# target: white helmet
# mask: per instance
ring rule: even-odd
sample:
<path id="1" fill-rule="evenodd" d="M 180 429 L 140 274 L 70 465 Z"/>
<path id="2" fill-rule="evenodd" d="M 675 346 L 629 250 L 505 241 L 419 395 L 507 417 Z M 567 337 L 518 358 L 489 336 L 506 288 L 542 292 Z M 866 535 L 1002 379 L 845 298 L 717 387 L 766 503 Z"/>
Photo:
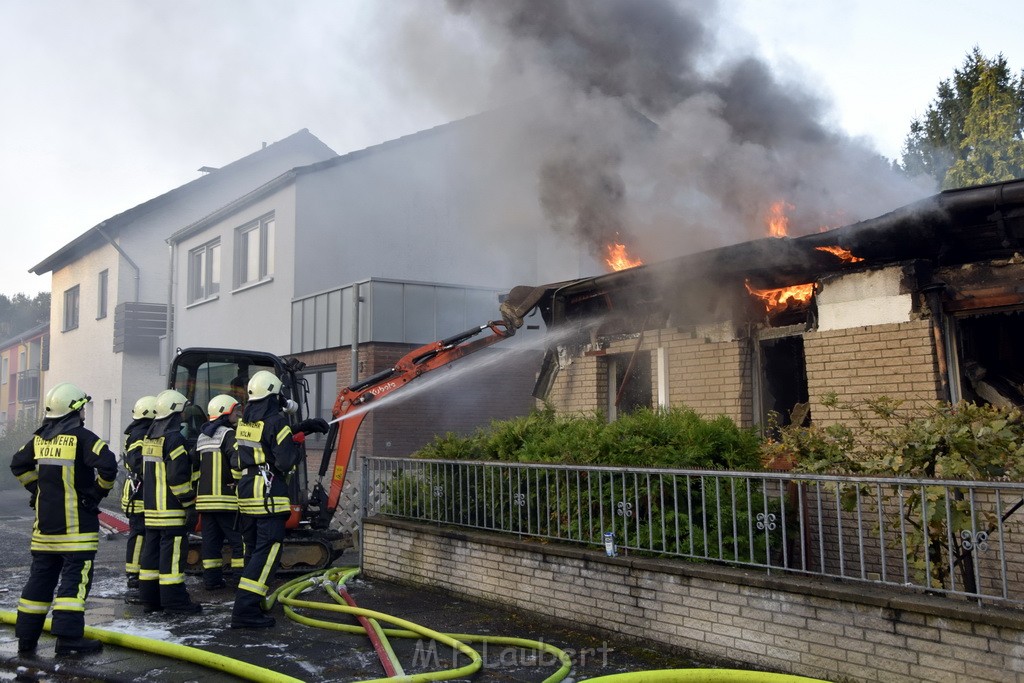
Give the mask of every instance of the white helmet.
<path id="1" fill-rule="evenodd" d="M 143 396 L 137 400 L 133 407 L 132 414 L 133 419 L 153 419 L 156 412 L 157 398 L 154 396 Z"/>
<path id="2" fill-rule="evenodd" d="M 238 404 L 237 398 L 226 394 L 222 394 L 214 397 L 208 404 L 208 415 L 210 420 L 214 420 L 221 416 L 230 414 Z"/>
<path id="3" fill-rule="evenodd" d="M 155 419 L 162 419 L 166 418 L 173 414 L 182 412 L 188 401 L 186 397 L 176 390 L 169 389 L 161 392 L 156 396 L 156 406 Z"/>
<path id="4" fill-rule="evenodd" d="M 263 399 L 272 394 L 279 395 L 281 388 L 281 382 L 276 375 L 271 372 L 262 369 L 254 374 L 248 383 L 248 392 L 250 399 L 255 400 Z"/>
<path id="5" fill-rule="evenodd" d="M 44 403 L 45 407 L 45 418 L 51 418 L 61 417 L 80 410 L 90 401 L 91 397 L 87 395 L 74 384 L 65 382 L 56 385 L 47 392 Z"/>

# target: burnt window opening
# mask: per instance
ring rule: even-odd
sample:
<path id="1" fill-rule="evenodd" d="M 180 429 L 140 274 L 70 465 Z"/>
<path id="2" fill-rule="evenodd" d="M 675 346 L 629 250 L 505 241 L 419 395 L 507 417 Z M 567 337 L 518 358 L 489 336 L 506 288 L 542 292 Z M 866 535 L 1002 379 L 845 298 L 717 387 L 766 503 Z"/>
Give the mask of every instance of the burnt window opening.
<path id="1" fill-rule="evenodd" d="M 1020 351 L 1024 344 L 1024 310 L 990 313 L 957 319 L 957 358 L 959 369 L 960 396 L 966 401 L 1005 407 L 1024 406 L 1024 355 Z"/>
<path id="2" fill-rule="evenodd" d="M 803 338 L 798 335 L 760 341 L 761 373 L 762 424 L 782 427 L 795 423 L 801 425 L 810 424 L 809 396 Z M 775 420 L 769 419 L 772 412 L 776 414 Z M 769 434 L 776 438 L 778 434 Z"/>
<path id="3" fill-rule="evenodd" d="M 649 409 L 653 407 L 653 396 L 651 351 L 639 351 L 635 353 L 613 354 L 607 355 L 609 374 L 609 420 L 614 420 L 620 415 L 631 413 L 644 408 Z"/>

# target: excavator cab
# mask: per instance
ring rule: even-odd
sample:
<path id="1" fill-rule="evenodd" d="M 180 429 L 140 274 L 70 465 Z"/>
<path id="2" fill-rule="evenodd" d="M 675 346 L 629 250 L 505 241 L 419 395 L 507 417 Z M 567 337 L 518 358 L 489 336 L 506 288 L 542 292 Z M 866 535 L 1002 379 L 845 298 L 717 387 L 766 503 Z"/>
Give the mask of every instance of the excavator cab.
<path id="1" fill-rule="evenodd" d="M 249 378 L 257 371 L 268 369 L 282 380 L 282 396 L 295 402 L 299 408 L 288 416 L 293 428 L 308 414 L 308 383 L 299 374 L 305 365 L 295 358 L 283 358 L 266 352 L 217 348 L 193 347 L 179 350 L 170 367 L 168 387 L 183 393 L 190 401 L 184 412 L 185 436 L 190 450 L 194 447 L 201 427 L 207 419 L 206 406 L 213 397 L 223 393 L 234 396 L 244 405 L 248 400 L 247 387 Z M 351 540 L 336 531 L 313 531 L 302 521 L 308 507 L 307 468 L 299 466 L 289 480 L 289 495 L 293 513 L 287 524 L 290 530 L 281 559 L 281 568 L 284 573 L 309 571 L 327 566 L 347 547 L 351 545 Z M 190 573 L 201 571 L 198 539 L 191 537 L 186 564 Z"/>
<path id="2" fill-rule="evenodd" d="M 282 380 L 282 396 L 295 402 L 299 408 L 288 417 L 293 427 L 308 413 L 308 384 L 298 373 L 306 366 L 295 358 L 284 358 L 266 352 L 217 348 L 193 347 L 179 350 L 171 364 L 168 387 L 184 394 L 190 401 L 184 412 L 185 437 L 190 450 L 194 447 L 201 427 L 207 420 L 206 407 L 211 398 L 220 394 L 232 395 L 244 406 L 248 399 L 247 386 L 249 378 L 257 371 L 268 369 Z M 307 495 L 307 478 L 305 468 L 300 467 L 289 483 L 289 495 L 294 509 L 305 509 Z"/>

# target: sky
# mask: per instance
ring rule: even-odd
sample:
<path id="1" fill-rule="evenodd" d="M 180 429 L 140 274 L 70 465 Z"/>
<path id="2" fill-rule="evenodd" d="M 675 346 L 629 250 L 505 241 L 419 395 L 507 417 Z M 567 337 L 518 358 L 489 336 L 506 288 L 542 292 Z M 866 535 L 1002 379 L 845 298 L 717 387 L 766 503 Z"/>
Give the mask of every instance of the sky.
<path id="1" fill-rule="evenodd" d="M 201 166 L 220 167 L 305 127 L 341 154 L 502 105 L 520 96 L 580 77 L 579 63 L 542 69 L 536 65 L 565 56 L 557 39 L 546 50 L 518 48 L 550 37 L 553 32 L 538 19 L 535 34 L 522 36 L 513 14 L 526 0 L 510 0 L 492 12 L 462 1 L 284 0 L 0 0 L 0 76 L 4 106 L 0 108 L 0 184 L 7 220 L 0 257 L 0 294 L 48 291 L 51 278 L 27 273 L 30 268 L 99 222 L 197 177 Z M 941 80 L 949 78 L 975 44 L 989 57 L 1002 52 L 1015 72 L 1024 69 L 1024 15 L 1012 2 L 992 1 L 981 11 L 963 0 L 823 2 L 816 0 L 646 0 L 633 8 L 678 4 L 696 23 L 679 23 L 680 31 L 697 24 L 707 33 L 676 55 L 677 35 L 658 33 L 658 15 L 644 25 L 667 43 L 653 47 L 647 36 L 632 44 L 629 32 L 608 43 L 672 56 L 668 64 L 688 68 L 701 96 L 641 101 L 651 117 L 680 137 L 713 138 L 717 97 L 731 97 L 712 75 L 749 56 L 770 69 L 773 86 L 808 102 L 809 120 L 856 142 L 857 149 L 896 159 L 912 119 L 923 114 Z M 649 197 L 668 207 L 657 215 L 630 218 L 664 228 L 692 207 L 677 196 L 667 197 L 654 188 Z M 670 159 L 629 159 L 611 174 L 627 192 L 646 186 L 634 178 L 641 161 L 673 174 Z M 716 174 L 708 150 L 688 146 L 673 151 L 705 159 L 701 173 Z M 707 191 L 693 172 L 673 177 L 697 195 Z M 601 33 L 613 31 L 615 16 L 599 15 L 579 23 L 599 21 Z M 851 183 L 833 168 L 820 172 L 838 187 Z M 736 149 L 729 151 L 754 169 L 761 160 Z M 528 85 L 520 89 L 504 87 L 511 72 Z M 814 150 L 775 155 L 797 163 Z M 626 80 L 644 80 L 644 62 Z M 745 179 L 730 172 L 727 183 L 739 187 Z M 601 103 L 617 99 L 603 90 Z M 592 85 L 601 75 L 586 74 Z"/>

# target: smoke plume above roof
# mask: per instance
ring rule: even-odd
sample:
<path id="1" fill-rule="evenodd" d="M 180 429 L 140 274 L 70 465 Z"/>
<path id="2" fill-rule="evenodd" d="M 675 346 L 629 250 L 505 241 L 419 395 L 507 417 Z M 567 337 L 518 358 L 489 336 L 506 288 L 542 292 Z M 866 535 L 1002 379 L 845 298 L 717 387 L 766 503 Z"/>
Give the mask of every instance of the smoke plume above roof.
<path id="1" fill-rule="evenodd" d="M 714 0 L 451 0 L 445 28 L 438 30 L 436 6 L 408 15 L 401 36 L 408 81 L 444 106 L 509 107 L 517 122 L 503 135 L 505 149 L 532 156 L 539 204 L 552 228 L 583 241 L 596 255 L 611 241 L 627 242 L 641 258 L 654 260 L 764 236 L 767 210 L 774 202 L 786 201 L 793 235 L 873 217 L 933 192 L 933 188 L 916 185 L 892 170 L 890 163 L 862 142 L 828 126 L 829 105 L 804 84 L 784 79 L 754 54 L 738 55 L 718 42 L 726 18 Z M 438 63 L 451 65 L 456 79 L 438 77 Z"/>

